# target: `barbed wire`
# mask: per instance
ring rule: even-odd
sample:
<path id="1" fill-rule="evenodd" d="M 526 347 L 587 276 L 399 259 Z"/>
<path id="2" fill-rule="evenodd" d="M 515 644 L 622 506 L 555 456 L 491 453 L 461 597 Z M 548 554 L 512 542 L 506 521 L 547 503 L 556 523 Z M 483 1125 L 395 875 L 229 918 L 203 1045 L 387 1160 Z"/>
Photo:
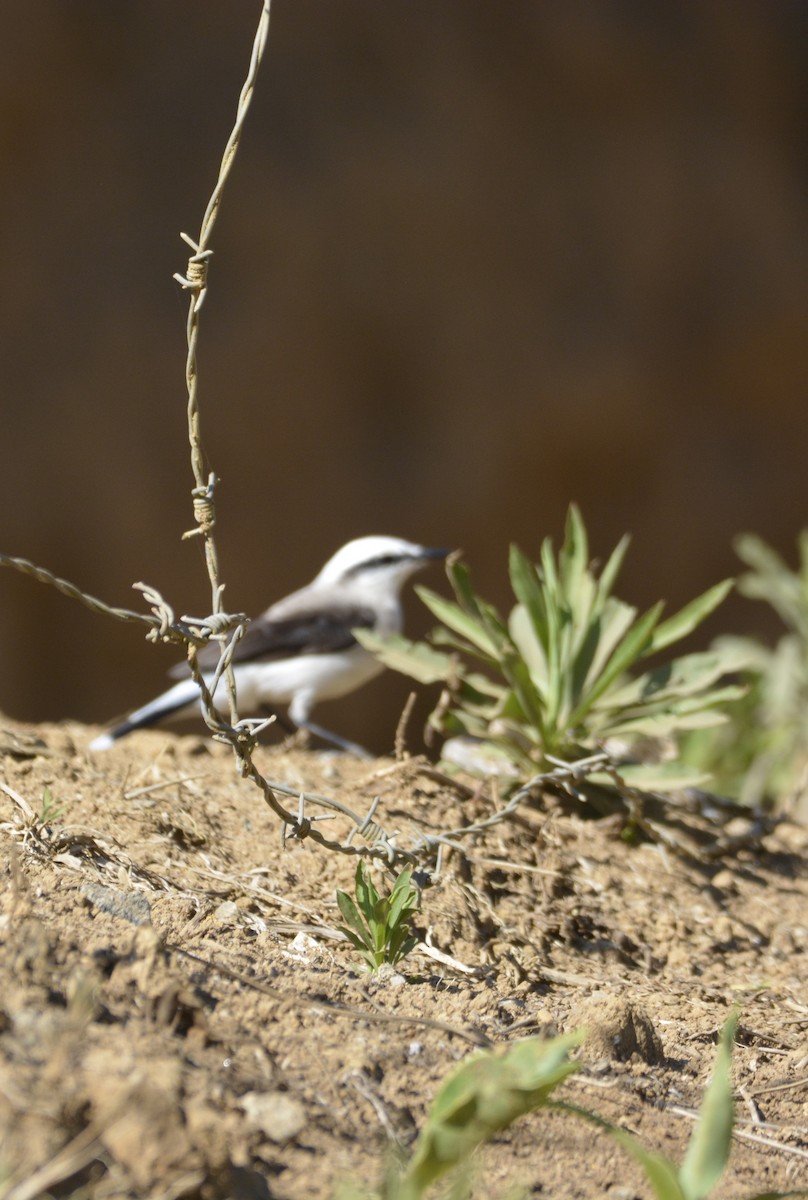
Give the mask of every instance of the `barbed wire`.
<path id="1" fill-rule="evenodd" d="M 6 566 L 35 579 L 39 582 L 53 587 L 62 594 L 81 603 L 96 615 L 110 616 L 120 621 L 144 625 L 149 628 L 148 640 L 165 642 L 198 648 L 204 646 L 212 637 L 221 637 L 237 627 L 246 627 L 248 619 L 245 614 L 229 614 L 222 612 L 203 618 L 184 616 L 176 618 L 173 610 L 155 588 L 143 583 L 134 583 L 133 588 L 141 592 L 152 608 L 152 616 L 121 607 L 109 605 L 66 580 L 22 557 L 8 555 L 0 552 L 0 566 Z"/>
<path id="2" fill-rule="evenodd" d="M 446 849 L 463 850 L 462 842 L 510 819 L 525 800 L 545 789 L 561 786 L 572 794 L 575 785 L 585 780 L 592 774 L 600 770 L 605 770 L 612 760 L 606 752 L 598 752 L 585 758 L 569 762 L 547 755 L 547 761 L 552 764 L 549 770 L 536 774 L 511 794 L 504 805 L 486 817 L 445 833 L 425 835 L 418 839 L 413 848 L 413 853 L 417 856 L 440 854 Z"/>
<path id="3" fill-rule="evenodd" d="M 203 618 L 179 617 L 156 589 L 144 583 L 135 584 L 152 610 L 150 615 L 106 604 L 71 583 L 23 558 L 0 554 L 0 566 L 8 566 L 53 587 L 97 614 L 148 626 L 148 639 L 184 645 L 192 677 L 200 691 L 202 714 L 212 736 L 232 747 L 240 776 L 251 780 L 280 821 L 283 840 L 308 838 L 327 850 L 380 860 L 390 867 L 421 861 L 436 854 L 443 839 L 420 837 L 413 849 L 403 848 L 374 820 L 378 798 L 363 817 L 335 799 L 291 790 L 268 780 L 255 766 L 252 755 L 259 735 L 272 719 L 240 719 L 232 667 L 233 655 L 248 623 L 246 615 L 225 613 L 214 532 L 216 521 L 215 491 L 217 480 L 214 472 L 206 472 L 202 445 L 198 390 L 198 348 L 201 308 L 207 293 L 211 256 L 210 240 L 221 203 L 224 188 L 233 166 L 267 42 L 271 0 L 263 0 L 247 75 L 240 94 L 235 121 L 225 148 L 217 178 L 196 241 L 184 232 L 180 236 L 192 251 L 185 274 L 173 276 L 190 295 L 186 332 L 187 351 L 185 368 L 189 443 L 194 484 L 191 494 L 196 525 L 183 538 L 202 537 L 211 592 L 212 615 Z M 346 839 L 329 838 L 317 825 L 336 812 L 352 822 Z M 220 644 L 220 658 L 213 673 L 200 669 L 197 650 L 215 638 Z M 218 710 L 214 698 L 222 680 L 228 686 L 229 720 Z M 295 796 L 298 810 L 294 811 L 281 802 L 280 795 Z M 504 811 L 487 822 L 506 819 L 515 802 L 511 801 Z M 331 812 L 308 814 L 307 807 L 324 807 Z M 447 837 L 456 839 L 463 831 L 455 831 Z M 469 826 L 470 834 L 479 826 Z"/>
<path id="4" fill-rule="evenodd" d="M 185 534 L 185 538 L 201 536 L 204 541 L 206 561 L 212 596 L 212 610 L 215 615 L 221 611 L 223 587 L 220 581 L 217 549 L 214 536 L 216 518 L 215 499 L 216 476 L 212 471 L 205 477 L 198 398 L 198 347 L 200 312 L 207 290 L 207 276 L 212 253 L 209 245 L 227 180 L 232 169 L 240 143 L 241 135 L 253 97 L 257 75 L 268 39 L 271 0 L 264 0 L 254 40 L 248 72 L 240 93 L 235 122 L 225 147 L 217 180 L 204 214 L 198 240 L 182 232 L 181 237 L 193 250 L 184 276 L 177 273 L 174 277 L 190 295 L 186 331 L 187 349 L 185 373 L 186 377 L 188 434 L 191 451 L 191 464 L 195 482 L 192 497 L 196 527 Z M 230 662 L 224 670 L 233 726 L 238 722 L 236 689 Z M 194 649 L 189 646 L 189 660 Z"/>
<path id="5" fill-rule="evenodd" d="M 187 345 L 186 370 L 188 432 L 194 483 L 192 493 L 195 527 L 182 535 L 186 538 L 203 537 L 214 617 L 221 612 L 224 586 L 221 582 L 214 532 L 216 520 L 215 491 L 217 480 L 213 471 L 205 475 L 198 397 L 198 349 L 201 309 L 207 293 L 209 267 L 213 253 L 209 243 L 221 204 L 224 188 L 234 163 L 268 37 L 271 0 L 264 0 L 255 36 L 248 71 L 239 96 L 236 118 L 223 153 L 218 177 L 205 211 L 197 240 L 184 233 L 179 236 L 192 249 L 185 275 L 175 273 L 174 278 L 190 294 L 186 333 Z M 314 825 L 325 815 L 306 816 L 305 805 L 312 798 L 299 794 L 297 814 L 287 809 L 277 797 L 283 789 L 267 780 L 253 762 L 252 751 L 268 720 L 239 719 L 232 659 L 237 644 L 245 629 L 236 629 L 226 644 L 223 638 L 219 663 L 210 682 L 200 671 L 196 643 L 188 642 L 187 651 L 191 674 L 200 691 L 204 718 L 214 738 L 230 745 L 236 757 L 239 774 L 255 783 L 269 806 L 282 822 L 282 836 L 299 840 L 310 838 L 325 849 L 380 858 L 391 864 L 401 858 L 411 861 L 412 855 L 395 847 L 380 827 L 340 804 L 321 797 L 320 801 L 349 817 L 354 827 L 347 843 L 326 837 Z M 230 721 L 225 720 L 214 703 L 217 686 L 224 677 L 229 697 Z M 354 846 L 351 839 L 358 831 L 366 841 L 364 846 Z"/>

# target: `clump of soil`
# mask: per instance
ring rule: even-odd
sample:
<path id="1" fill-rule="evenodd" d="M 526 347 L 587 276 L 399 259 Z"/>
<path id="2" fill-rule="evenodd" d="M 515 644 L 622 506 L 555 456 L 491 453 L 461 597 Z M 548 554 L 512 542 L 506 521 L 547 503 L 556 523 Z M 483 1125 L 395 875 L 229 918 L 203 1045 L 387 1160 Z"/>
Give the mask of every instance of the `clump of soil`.
<path id="1" fill-rule="evenodd" d="M 586 1030 L 584 1045 L 587 1057 L 625 1062 L 635 1060 L 656 1067 L 664 1062 L 664 1050 L 652 1020 L 645 1009 L 609 991 L 594 991 L 573 1007 L 568 1018 L 572 1025 Z"/>
<path id="2" fill-rule="evenodd" d="M 757 845 L 736 841 L 734 855 L 709 864 L 654 844 L 626 845 L 615 822 L 586 820 L 548 800 L 524 804 L 509 820 L 481 828 L 442 855 L 439 875 L 423 893 L 420 927 L 430 951 L 415 951 L 396 971 L 369 978 L 337 928 L 336 887 L 351 891 L 356 860 L 287 837 L 253 785 L 236 777 L 228 750 L 199 737 L 136 734 L 105 755 L 87 755 L 91 731 L 77 725 L 25 727 L 0 719 L 0 832 L 5 848 L 0 938 L 0 1198 L 24 1200 L 40 1196 L 200 1198 L 330 1197 L 345 1178 L 368 1186 L 382 1174 L 388 1153 L 411 1146 L 443 1076 L 477 1046 L 588 1026 L 581 1071 L 564 1085 L 562 1095 L 636 1131 L 651 1147 L 681 1158 L 714 1060 L 717 1034 L 735 1002 L 743 1008 L 734 1062 L 739 1136 L 717 1198 L 798 1187 L 808 1176 L 808 834 L 783 821 Z M 436 835 L 483 822 L 502 806 L 492 785 L 460 787 L 415 761 L 364 763 L 334 753 L 263 748 L 255 756 L 266 776 L 296 791 L 325 794 L 363 815 L 379 800 L 373 818 L 405 846 L 420 833 Z M 636 1168 L 609 1139 L 567 1116 L 537 1112 L 521 1120 L 479 1155 L 479 1193 L 628 1199 L 649 1194 Z M 321 826 L 341 838 L 350 827 L 339 815 Z"/>

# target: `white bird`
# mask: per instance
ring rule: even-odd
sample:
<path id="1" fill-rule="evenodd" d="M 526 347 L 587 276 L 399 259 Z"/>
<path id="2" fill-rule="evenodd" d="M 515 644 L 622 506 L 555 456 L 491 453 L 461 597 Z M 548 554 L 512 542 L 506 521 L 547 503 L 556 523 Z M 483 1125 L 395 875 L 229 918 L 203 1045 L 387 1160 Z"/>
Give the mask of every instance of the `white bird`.
<path id="1" fill-rule="evenodd" d="M 403 583 L 431 560 L 445 558 L 447 550 L 426 548 L 391 536 L 367 536 L 350 541 L 334 554 L 311 583 L 273 604 L 249 626 L 237 645 L 232 659 L 239 713 L 249 713 L 286 705 L 293 724 L 351 752 L 364 754 L 361 748 L 340 738 L 308 720 L 312 708 L 320 701 L 342 697 L 376 676 L 384 669 L 377 659 L 357 642 L 352 630 L 363 628 L 386 634 L 402 630 L 400 594 Z M 132 731 L 196 714 L 200 708 L 200 691 L 192 678 L 186 677 L 91 743 L 90 750 L 105 750 Z M 206 647 L 198 657 L 209 687 L 219 655 L 219 644 Z M 226 683 L 220 680 L 214 698 L 218 711 L 230 712 Z M 172 669 L 171 675 L 190 675 L 186 663 Z"/>

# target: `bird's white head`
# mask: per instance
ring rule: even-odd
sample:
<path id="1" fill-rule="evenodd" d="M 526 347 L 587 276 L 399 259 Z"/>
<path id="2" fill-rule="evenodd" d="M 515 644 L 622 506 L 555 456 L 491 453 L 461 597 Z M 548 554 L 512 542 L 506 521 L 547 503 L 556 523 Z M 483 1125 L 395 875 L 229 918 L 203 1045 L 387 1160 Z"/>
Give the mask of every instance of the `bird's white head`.
<path id="1" fill-rule="evenodd" d="M 321 584 L 355 584 L 359 587 L 376 587 L 396 592 L 409 577 L 431 560 L 444 559 L 449 552 L 444 549 L 432 549 L 394 537 L 377 535 L 362 537 L 349 542 L 338 550 L 328 561 L 317 576 L 316 583 Z"/>

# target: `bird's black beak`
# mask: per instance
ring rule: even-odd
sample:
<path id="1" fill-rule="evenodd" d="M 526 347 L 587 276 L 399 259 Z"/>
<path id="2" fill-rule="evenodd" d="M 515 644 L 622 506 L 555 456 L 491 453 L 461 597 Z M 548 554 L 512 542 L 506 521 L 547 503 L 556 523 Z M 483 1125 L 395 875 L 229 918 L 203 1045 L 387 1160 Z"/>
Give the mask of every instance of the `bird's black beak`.
<path id="1" fill-rule="evenodd" d="M 451 552 L 450 550 L 441 548 L 423 548 L 421 551 L 421 557 L 427 560 L 438 560 L 447 558 Z"/>

